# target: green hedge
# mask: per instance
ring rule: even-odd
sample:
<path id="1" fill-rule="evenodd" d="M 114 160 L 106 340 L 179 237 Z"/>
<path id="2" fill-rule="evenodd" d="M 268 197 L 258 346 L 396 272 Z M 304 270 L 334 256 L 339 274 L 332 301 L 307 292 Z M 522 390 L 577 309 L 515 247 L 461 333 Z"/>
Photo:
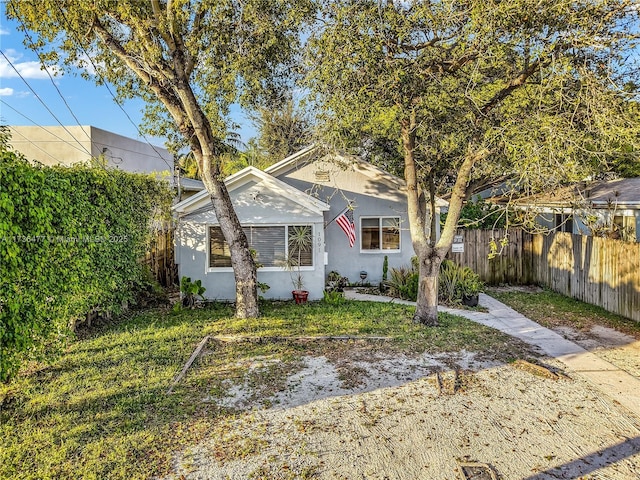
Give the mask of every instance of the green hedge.
<path id="1" fill-rule="evenodd" d="M 151 222 L 159 214 L 168 212 L 172 193 L 166 184 L 146 176 L 89 166 L 59 167 L 35 166 L 3 147 L 0 151 L 0 381 L 5 381 L 15 374 L 22 363 L 28 360 L 44 360 L 55 354 L 70 336 L 73 323 L 93 308 L 116 313 L 125 302 L 130 302 L 145 283 L 145 272 L 139 261 L 144 254 L 151 230 Z"/>

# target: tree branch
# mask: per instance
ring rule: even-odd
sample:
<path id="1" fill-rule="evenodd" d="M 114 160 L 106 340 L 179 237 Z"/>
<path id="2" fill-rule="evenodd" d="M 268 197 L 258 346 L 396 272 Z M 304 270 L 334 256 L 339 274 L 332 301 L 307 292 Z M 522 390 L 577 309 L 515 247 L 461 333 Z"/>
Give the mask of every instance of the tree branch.
<path id="1" fill-rule="evenodd" d="M 539 71 L 542 65 L 540 59 L 538 59 L 527 66 L 501 90 L 496 93 L 493 97 L 480 108 L 479 113 L 485 116 L 502 101 L 518 88 L 524 85 L 528 79 L 538 71 Z"/>

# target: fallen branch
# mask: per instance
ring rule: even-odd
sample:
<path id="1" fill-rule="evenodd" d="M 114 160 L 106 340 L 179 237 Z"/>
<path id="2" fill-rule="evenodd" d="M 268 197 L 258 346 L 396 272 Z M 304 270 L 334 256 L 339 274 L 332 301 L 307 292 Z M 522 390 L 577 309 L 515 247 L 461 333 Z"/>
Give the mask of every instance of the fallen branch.
<path id="1" fill-rule="evenodd" d="M 207 335 L 201 341 L 198 345 L 189 359 L 186 363 L 182 370 L 174 379 L 170 387 L 167 391 L 166 394 L 172 393 L 174 387 L 185 375 L 187 371 L 195 360 L 200 354 L 205 345 L 211 336 Z"/>
<path id="2" fill-rule="evenodd" d="M 292 341 L 338 341 L 361 340 L 368 340 L 389 341 L 393 340 L 393 337 L 379 336 L 356 336 L 344 335 L 342 336 L 216 336 L 212 339 L 219 342 L 234 343 L 245 342 L 258 343 Z"/>

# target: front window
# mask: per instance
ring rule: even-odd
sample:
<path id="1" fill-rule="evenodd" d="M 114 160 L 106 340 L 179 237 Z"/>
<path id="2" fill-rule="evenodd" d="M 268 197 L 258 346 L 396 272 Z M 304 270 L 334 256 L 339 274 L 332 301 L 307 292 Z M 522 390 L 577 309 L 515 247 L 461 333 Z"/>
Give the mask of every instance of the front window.
<path id="1" fill-rule="evenodd" d="M 250 249 L 254 251 L 255 259 L 259 267 L 282 267 L 290 254 L 298 258 L 298 251 L 291 243 L 295 232 L 301 232 L 308 241 L 303 243 L 300 252 L 300 266 L 313 266 L 313 246 L 310 226 L 250 226 L 243 228 L 249 244 Z M 223 236 L 219 226 L 210 226 L 209 231 L 210 246 L 209 255 L 209 268 L 226 267 L 231 267 L 231 260 L 229 247 Z"/>
<path id="2" fill-rule="evenodd" d="M 361 249 L 364 251 L 379 251 L 400 250 L 400 217 L 376 217 L 374 218 L 361 218 Z"/>

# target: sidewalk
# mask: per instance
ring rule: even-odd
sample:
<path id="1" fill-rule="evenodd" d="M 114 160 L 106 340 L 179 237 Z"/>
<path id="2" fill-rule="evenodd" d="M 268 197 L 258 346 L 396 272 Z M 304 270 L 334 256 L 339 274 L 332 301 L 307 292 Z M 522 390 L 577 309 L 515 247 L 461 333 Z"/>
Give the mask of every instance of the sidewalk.
<path id="1" fill-rule="evenodd" d="M 584 377 L 602 392 L 640 417 L 640 379 L 629 374 L 549 329 L 545 328 L 529 319 L 490 296 L 485 294 L 480 294 L 480 305 L 488 309 L 488 312 L 483 312 L 449 308 L 440 306 L 439 311 L 445 312 L 465 317 L 473 321 L 498 330 L 539 348 L 547 356 L 558 359 L 566 365 L 568 369 Z M 345 292 L 345 297 L 354 300 L 398 303 L 416 305 L 412 302 L 383 296 L 360 294 L 351 289 Z"/>

